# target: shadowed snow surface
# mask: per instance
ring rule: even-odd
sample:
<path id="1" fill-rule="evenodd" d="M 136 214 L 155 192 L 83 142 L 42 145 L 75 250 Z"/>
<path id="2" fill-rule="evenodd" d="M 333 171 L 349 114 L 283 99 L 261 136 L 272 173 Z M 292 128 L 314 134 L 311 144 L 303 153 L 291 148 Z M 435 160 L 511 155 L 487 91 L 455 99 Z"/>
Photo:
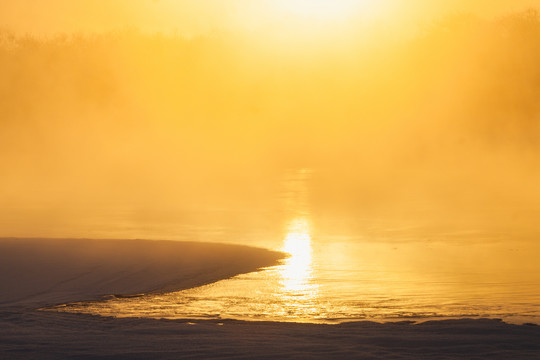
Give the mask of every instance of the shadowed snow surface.
<path id="1" fill-rule="evenodd" d="M 197 321 L 134 319 L 125 318 L 117 319 L 81 315 L 44 312 L 30 312 L 24 313 L 1 311 L 0 316 L 0 359 L 61 359 L 66 358 L 89 359 L 337 359 L 540 359 L 540 327 L 510 325 L 494 320 L 449 320 L 412 325 L 407 323 L 393 324 L 379 324 L 367 322 L 349 323 L 336 325 L 227 321 Z"/>
<path id="2" fill-rule="evenodd" d="M 0 239 L 0 305 L 21 305 L 42 306 L 68 302 L 97 299 L 104 295 L 115 294 L 127 295 L 132 294 L 180 290 L 228 278 L 238 274 L 254 271 L 262 267 L 274 265 L 285 255 L 280 253 L 243 246 L 189 242 L 133 240 L 27 239 Z"/>

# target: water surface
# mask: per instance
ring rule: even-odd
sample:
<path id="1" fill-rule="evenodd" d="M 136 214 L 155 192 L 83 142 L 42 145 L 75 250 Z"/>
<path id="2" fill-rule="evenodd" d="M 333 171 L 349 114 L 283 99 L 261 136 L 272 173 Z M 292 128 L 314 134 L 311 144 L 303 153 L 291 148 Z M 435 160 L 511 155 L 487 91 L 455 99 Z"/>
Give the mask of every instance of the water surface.
<path id="1" fill-rule="evenodd" d="M 537 260 L 540 249 L 530 232 L 518 236 L 486 228 L 430 227 L 424 222 L 394 221 L 350 215 L 356 224 L 355 229 L 335 234 L 318 224 L 316 213 L 310 203 L 310 169 L 289 171 L 283 178 L 280 185 L 278 214 L 272 217 L 280 220 L 278 231 L 250 223 L 244 226 L 225 226 L 221 228 L 183 227 L 187 237 L 197 234 L 203 239 L 225 240 L 283 251 L 291 255 L 280 265 L 197 288 L 171 293 L 128 298 L 114 298 L 104 301 L 69 304 L 57 309 L 61 311 L 78 312 L 123 317 L 232 319 L 308 322 L 336 322 L 365 319 L 376 320 L 424 319 L 462 317 L 494 317 L 517 323 L 530 322 L 540 323 L 540 264 Z"/>

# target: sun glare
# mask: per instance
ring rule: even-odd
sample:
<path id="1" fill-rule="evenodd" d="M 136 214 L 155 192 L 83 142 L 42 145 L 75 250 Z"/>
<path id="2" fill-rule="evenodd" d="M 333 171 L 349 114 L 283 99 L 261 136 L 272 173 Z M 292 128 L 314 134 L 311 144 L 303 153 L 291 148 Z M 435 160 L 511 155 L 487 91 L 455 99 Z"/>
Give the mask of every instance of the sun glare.
<path id="1" fill-rule="evenodd" d="M 238 20 L 256 31 L 250 32 L 256 40 L 274 51 L 284 51 L 287 55 L 291 49 L 296 53 L 300 51 L 304 56 L 310 56 L 310 51 L 328 50 L 329 48 L 346 42 L 364 25 L 378 20 L 387 8 L 390 0 L 265 0 L 254 2 L 246 9 L 245 16 Z"/>
<path id="2" fill-rule="evenodd" d="M 369 0 L 281 0 L 274 2 L 275 10 L 282 13 L 286 16 L 291 16 L 316 21 L 340 21 L 345 20 L 360 13 L 372 11 L 377 1 Z"/>

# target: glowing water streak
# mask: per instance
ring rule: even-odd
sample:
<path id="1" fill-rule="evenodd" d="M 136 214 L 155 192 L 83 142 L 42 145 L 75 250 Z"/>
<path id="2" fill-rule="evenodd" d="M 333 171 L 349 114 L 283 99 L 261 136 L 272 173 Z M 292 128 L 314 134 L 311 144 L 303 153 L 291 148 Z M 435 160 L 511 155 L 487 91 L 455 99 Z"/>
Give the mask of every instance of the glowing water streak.
<path id="1" fill-rule="evenodd" d="M 289 296 L 296 297 L 296 300 L 289 299 L 287 302 L 291 305 L 301 305 L 290 302 L 300 302 L 312 300 L 317 297 L 318 286 L 313 281 L 313 268 L 312 247 L 309 223 L 308 219 L 304 218 L 297 218 L 290 222 L 288 229 L 289 230 L 285 236 L 283 248 L 282 250 L 290 254 L 290 257 L 282 267 L 280 273 L 282 290 L 285 296 Z"/>

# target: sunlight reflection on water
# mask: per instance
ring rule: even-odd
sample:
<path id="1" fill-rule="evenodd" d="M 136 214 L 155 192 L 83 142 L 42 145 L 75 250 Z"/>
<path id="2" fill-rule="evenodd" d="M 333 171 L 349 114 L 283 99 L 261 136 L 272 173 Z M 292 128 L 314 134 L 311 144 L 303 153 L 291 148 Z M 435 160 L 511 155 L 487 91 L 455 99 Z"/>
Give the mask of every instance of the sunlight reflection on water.
<path id="1" fill-rule="evenodd" d="M 281 271 L 282 279 L 282 285 L 286 291 L 296 293 L 313 293 L 315 286 L 311 284 L 313 276 L 311 238 L 306 219 L 296 219 L 291 222 L 290 232 L 286 236 L 284 242 L 283 251 L 290 255 Z"/>

